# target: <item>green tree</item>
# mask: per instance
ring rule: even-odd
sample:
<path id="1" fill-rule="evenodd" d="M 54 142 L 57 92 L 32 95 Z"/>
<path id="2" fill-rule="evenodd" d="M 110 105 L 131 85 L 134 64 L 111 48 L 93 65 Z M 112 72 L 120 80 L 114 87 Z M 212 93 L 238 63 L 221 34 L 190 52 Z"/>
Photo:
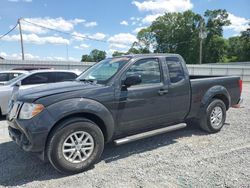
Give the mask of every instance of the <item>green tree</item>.
<path id="1" fill-rule="evenodd" d="M 154 52 L 165 53 L 177 53 L 182 55 L 185 59 L 187 63 L 198 63 L 199 53 L 198 46 L 199 48 L 199 40 L 198 36 L 199 30 L 199 25 L 202 19 L 200 15 L 195 13 L 191 11 L 187 11 L 182 13 L 167 13 L 163 16 L 159 17 L 154 21 L 150 27 L 153 34 L 154 34 L 156 46 Z"/>
<path id="2" fill-rule="evenodd" d="M 102 60 L 106 58 L 106 53 L 107 52 L 103 51 L 97 49 L 95 49 L 91 51 L 89 55 L 85 54 L 86 55 L 82 55 L 82 57 L 81 61 L 84 62 L 97 62 Z"/>
<path id="3" fill-rule="evenodd" d="M 224 62 L 226 61 L 226 56 L 228 48 L 228 44 L 227 40 L 222 37 L 218 36 L 219 35 L 215 35 L 211 37 L 209 43 L 207 43 L 206 50 L 206 59 L 202 61 L 204 61 L 209 63 Z M 209 52 L 209 56 L 208 54 Z"/>
<path id="4" fill-rule="evenodd" d="M 228 19 L 228 14 L 226 10 L 222 9 L 219 9 L 215 10 L 207 10 L 204 15 L 205 19 L 206 21 L 207 19 L 206 26 L 207 36 L 204 42 L 203 55 L 203 63 L 212 63 L 221 62 L 226 60 L 227 52 L 227 48 L 228 46 L 225 40 L 222 38 L 223 34 L 223 26 L 227 26 L 230 25 L 230 21 Z"/>
<path id="5" fill-rule="evenodd" d="M 250 27 L 245 30 L 246 31 L 241 32 L 240 36 L 232 37 L 228 39 L 228 53 L 227 55 L 228 61 L 250 61 Z"/>
<path id="6" fill-rule="evenodd" d="M 114 51 L 112 55 L 114 57 L 125 55 L 127 53 L 116 51 Z"/>
<path id="7" fill-rule="evenodd" d="M 103 51 L 97 49 L 92 50 L 90 53 L 90 57 L 94 60 L 92 61 L 98 62 L 106 58 L 106 53 L 107 52 Z"/>
<path id="8" fill-rule="evenodd" d="M 240 40 L 242 45 L 242 49 L 240 54 L 239 55 L 239 60 L 244 61 L 250 61 L 250 22 L 249 24 L 249 28 L 246 29 L 248 30 L 241 32 Z"/>
<path id="9" fill-rule="evenodd" d="M 229 62 L 239 61 L 239 56 L 242 50 L 242 46 L 241 41 L 239 36 L 235 36 L 237 37 L 230 37 L 228 40 L 228 45 L 227 58 Z"/>
<path id="10" fill-rule="evenodd" d="M 84 62 L 92 62 L 93 60 L 90 56 L 85 54 L 86 55 L 82 55 L 82 57 L 81 61 Z"/>
<path id="11" fill-rule="evenodd" d="M 145 28 L 138 32 L 137 36 L 137 40 L 139 40 L 133 44 L 132 48 L 136 48 L 137 49 L 139 53 L 148 53 L 152 52 L 150 50 L 154 48 L 156 44 L 156 42 L 154 34 L 151 30 L 151 27 L 147 27 L 149 28 Z"/>

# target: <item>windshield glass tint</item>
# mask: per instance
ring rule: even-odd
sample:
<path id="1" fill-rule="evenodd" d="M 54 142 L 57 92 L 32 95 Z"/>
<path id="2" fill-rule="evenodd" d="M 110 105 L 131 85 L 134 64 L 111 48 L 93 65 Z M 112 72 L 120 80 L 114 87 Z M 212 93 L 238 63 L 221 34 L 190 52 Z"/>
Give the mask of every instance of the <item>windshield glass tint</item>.
<path id="1" fill-rule="evenodd" d="M 97 81 L 97 83 L 104 84 L 106 84 L 122 67 L 131 59 L 127 57 L 120 57 L 122 58 L 118 58 L 106 59 L 94 65 L 90 68 L 81 74 L 77 79 L 78 80 L 90 80 Z"/>

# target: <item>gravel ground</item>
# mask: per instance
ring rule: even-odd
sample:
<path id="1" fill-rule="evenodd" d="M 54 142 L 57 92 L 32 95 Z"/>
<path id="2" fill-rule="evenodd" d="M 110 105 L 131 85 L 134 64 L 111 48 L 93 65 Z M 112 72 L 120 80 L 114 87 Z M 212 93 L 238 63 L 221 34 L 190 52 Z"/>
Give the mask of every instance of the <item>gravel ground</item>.
<path id="1" fill-rule="evenodd" d="M 13 186 L 36 187 L 123 187 L 208 187 L 250 187 L 250 84 L 244 84 L 243 94 L 244 100 L 243 108 L 229 110 L 227 116 L 226 124 L 222 130 L 216 134 L 206 134 L 199 130 L 192 128 L 188 128 L 174 132 L 161 135 L 117 147 L 112 145 L 108 145 L 105 150 L 102 158 L 98 164 L 93 168 L 86 172 L 71 176 L 63 176 L 57 173 L 48 163 L 44 164 L 34 156 L 19 149 L 17 145 L 10 141 L 7 134 L 7 126 L 5 121 L 0 121 L 0 187 Z"/>

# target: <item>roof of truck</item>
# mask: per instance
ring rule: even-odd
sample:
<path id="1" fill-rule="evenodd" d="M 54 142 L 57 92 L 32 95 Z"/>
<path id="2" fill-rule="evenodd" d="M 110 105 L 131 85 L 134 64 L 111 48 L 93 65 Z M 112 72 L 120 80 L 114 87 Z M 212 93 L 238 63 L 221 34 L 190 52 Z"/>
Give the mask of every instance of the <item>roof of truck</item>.
<path id="1" fill-rule="evenodd" d="M 165 56 L 163 57 L 168 56 L 180 56 L 179 54 L 167 53 L 150 53 L 148 54 L 132 54 L 124 55 L 115 57 L 113 58 L 126 57 L 133 58 L 148 57 L 161 57 Z"/>

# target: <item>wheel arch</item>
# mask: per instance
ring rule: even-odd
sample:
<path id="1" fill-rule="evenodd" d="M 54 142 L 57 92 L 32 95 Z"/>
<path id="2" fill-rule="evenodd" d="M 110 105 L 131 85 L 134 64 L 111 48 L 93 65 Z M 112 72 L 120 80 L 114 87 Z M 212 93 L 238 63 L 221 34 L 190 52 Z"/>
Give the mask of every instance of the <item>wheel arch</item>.
<path id="1" fill-rule="evenodd" d="M 226 106 L 227 111 L 231 105 L 231 99 L 230 95 L 227 90 L 224 86 L 216 85 L 207 90 L 207 91 L 203 97 L 201 103 L 201 108 L 205 108 L 210 104 L 213 99 L 219 99 L 223 101 Z"/>
<path id="2" fill-rule="evenodd" d="M 55 131 L 62 122 L 70 118 L 72 118 L 79 117 L 88 119 L 96 124 L 102 130 L 105 140 L 105 142 L 109 142 L 112 138 L 114 133 L 115 126 L 114 128 L 114 120 L 112 115 L 110 111 L 102 104 L 96 101 L 89 99 L 78 98 L 76 99 L 70 99 L 62 101 L 59 102 L 54 104 L 47 107 L 48 112 L 52 116 L 54 120 L 53 124 L 50 128 L 49 133 L 47 139 L 48 141 L 49 136 Z"/>

